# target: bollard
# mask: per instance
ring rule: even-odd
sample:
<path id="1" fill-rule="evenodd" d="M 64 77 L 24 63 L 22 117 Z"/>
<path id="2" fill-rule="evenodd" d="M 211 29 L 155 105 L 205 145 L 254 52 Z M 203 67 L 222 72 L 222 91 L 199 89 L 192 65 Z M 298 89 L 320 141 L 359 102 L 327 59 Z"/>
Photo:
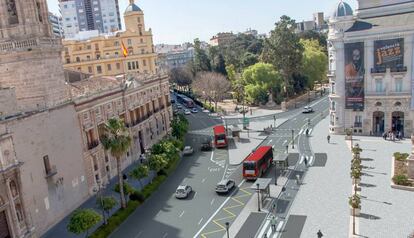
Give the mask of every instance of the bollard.
<path id="1" fill-rule="evenodd" d="M 297 185 L 300 185 L 300 175 L 296 175 L 296 181 Z"/>

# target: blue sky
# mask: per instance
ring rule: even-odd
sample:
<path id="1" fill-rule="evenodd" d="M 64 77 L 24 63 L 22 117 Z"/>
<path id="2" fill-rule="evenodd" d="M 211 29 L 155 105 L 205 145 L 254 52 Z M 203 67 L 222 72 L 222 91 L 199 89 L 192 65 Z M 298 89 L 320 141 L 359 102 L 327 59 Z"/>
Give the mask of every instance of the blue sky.
<path id="1" fill-rule="evenodd" d="M 299 21 L 312 19 L 312 13 L 321 11 L 330 16 L 338 0 L 135 0 L 135 3 L 144 11 L 146 24 L 146 28 L 152 28 L 155 43 L 160 43 L 177 44 L 190 41 L 197 38 L 207 41 L 216 33 L 229 31 L 238 32 L 244 31 L 248 28 L 256 29 L 261 33 L 267 33 L 274 27 L 274 23 L 279 19 L 281 15 L 287 15 Z M 47 0 L 50 11 L 58 13 L 58 0 Z M 130 0 L 119 0 L 122 15 Z M 347 0 L 353 9 L 357 8 L 357 0 Z"/>

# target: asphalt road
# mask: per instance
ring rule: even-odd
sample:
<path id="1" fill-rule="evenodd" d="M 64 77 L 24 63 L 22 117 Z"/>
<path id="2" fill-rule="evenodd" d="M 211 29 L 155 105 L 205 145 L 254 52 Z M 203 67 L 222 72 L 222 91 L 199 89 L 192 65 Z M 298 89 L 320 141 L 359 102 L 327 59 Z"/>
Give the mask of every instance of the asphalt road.
<path id="1" fill-rule="evenodd" d="M 187 115 L 190 122 L 190 130 L 186 138 L 186 145 L 191 145 L 196 150 L 192 156 L 184 157 L 175 171 L 147 201 L 135 211 L 110 237 L 144 238 L 149 237 L 159 238 L 176 237 L 192 237 L 196 234 L 206 237 L 222 237 L 224 233 L 222 229 L 226 219 L 221 220 L 222 223 L 212 224 L 216 216 L 226 213 L 223 209 L 236 200 L 241 202 L 246 201 L 254 194 L 246 189 L 251 184 L 244 184 L 240 166 L 228 166 L 228 151 L 217 149 L 211 152 L 200 152 L 199 147 L 200 143 L 205 138 L 212 135 L 212 126 L 222 123 L 221 119 L 212 117 L 200 112 L 195 114 Z M 300 109 L 280 114 L 278 118 L 283 117 L 291 118 L 276 130 L 262 143 L 275 146 L 276 152 L 284 153 L 286 146 L 292 138 L 291 129 L 294 129 L 295 145 L 299 140 L 299 147 L 307 150 L 305 141 L 302 145 L 300 133 L 307 124 L 306 118 L 316 118 L 311 122 L 316 124 L 321 111 L 328 109 L 328 102 L 326 98 L 314 106 L 315 113 L 309 114 L 302 114 Z M 231 195 L 219 196 L 214 191 L 216 184 L 224 177 L 230 177 L 236 180 L 236 184 L 241 184 L 240 188 L 235 189 Z M 175 189 L 181 184 L 187 184 L 193 187 L 193 192 L 187 199 L 179 200 L 174 197 Z M 229 221 L 234 220 L 243 208 L 242 204 L 238 204 L 237 211 L 232 211 L 233 215 Z M 207 235 L 202 235 L 211 232 Z"/>

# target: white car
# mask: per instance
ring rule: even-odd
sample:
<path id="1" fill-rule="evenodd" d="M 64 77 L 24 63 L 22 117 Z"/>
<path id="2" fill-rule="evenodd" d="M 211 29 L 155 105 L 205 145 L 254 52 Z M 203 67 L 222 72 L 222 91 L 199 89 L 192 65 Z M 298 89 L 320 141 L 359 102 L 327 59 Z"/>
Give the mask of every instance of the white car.
<path id="1" fill-rule="evenodd" d="M 182 106 L 178 104 L 177 107 L 177 109 L 182 109 Z"/>
<path id="2" fill-rule="evenodd" d="M 191 113 L 191 111 L 187 109 L 185 109 L 184 112 L 185 115 L 190 115 Z"/>
<path id="3" fill-rule="evenodd" d="M 195 108 L 194 108 L 192 109 L 191 110 L 192 113 L 197 113 L 199 111 Z"/>
<path id="4" fill-rule="evenodd" d="M 303 113 L 310 113 L 314 112 L 312 107 L 309 106 L 305 106 L 302 112 Z"/>
<path id="5" fill-rule="evenodd" d="M 190 146 L 185 146 L 183 151 L 183 155 L 189 155 L 193 154 L 194 151 L 192 147 Z"/>
<path id="6" fill-rule="evenodd" d="M 189 197 L 188 196 L 192 191 L 192 187 L 188 185 L 181 185 L 176 189 L 175 196 L 175 197 L 179 199 L 185 198 Z"/>
<path id="7" fill-rule="evenodd" d="M 235 181 L 230 179 L 223 179 L 225 180 L 221 180 L 217 185 L 215 191 L 218 193 L 228 193 L 235 185 Z"/>

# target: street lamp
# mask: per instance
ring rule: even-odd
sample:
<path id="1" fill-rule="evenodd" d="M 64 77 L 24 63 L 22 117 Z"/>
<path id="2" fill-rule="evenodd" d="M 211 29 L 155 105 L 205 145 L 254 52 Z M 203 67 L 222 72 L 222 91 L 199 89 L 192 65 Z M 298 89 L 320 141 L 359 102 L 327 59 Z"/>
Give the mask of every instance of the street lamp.
<path id="1" fill-rule="evenodd" d="M 292 149 L 294 149 L 294 129 L 291 130 L 292 134 Z"/>
<path id="2" fill-rule="evenodd" d="M 273 115 L 274 124 L 274 128 L 276 128 L 276 115 Z"/>
<path id="3" fill-rule="evenodd" d="M 225 223 L 226 227 L 226 230 L 227 238 L 229 238 L 229 222 L 227 222 Z"/>
<path id="4" fill-rule="evenodd" d="M 275 185 L 277 185 L 277 162 L 276 161 L 274 162 L 275 170 L 274 168 L 275 174 Z"/>
<path id="5" fill-rule="evenodd" d="M 257 188 L 258 202 L 258 212 L 262 211 L 260 209 L 260 187 L 259 189 L 260 185 L 259 183 L 256 183 Z"/>
<path id="6" fill-rule="evenodd" d="M 289 147 L 290 146 L 286 145 L 286 153 L 288 154 L 290 152 L 288 151 Z"/>

